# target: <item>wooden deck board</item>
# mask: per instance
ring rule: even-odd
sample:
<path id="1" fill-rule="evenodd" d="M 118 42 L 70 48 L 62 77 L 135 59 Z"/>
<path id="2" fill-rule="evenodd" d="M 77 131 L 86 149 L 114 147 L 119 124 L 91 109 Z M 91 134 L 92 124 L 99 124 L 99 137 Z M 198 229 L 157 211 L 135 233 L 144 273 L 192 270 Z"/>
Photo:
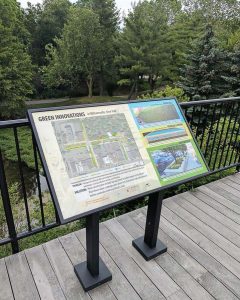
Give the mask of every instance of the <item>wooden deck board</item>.
<path id="1" fill-rule="evenodd" d="M 31 249 L 25 251 L 29 266 L 40 296 L 40 298 L 45 299 L 60 299 L 58 300 L 66 299 L 61 288 L 57 278 L 42 247 L 43 246 L 38 246 Z"/>
<path id="2" fill-rule="evenodd" d="M 236 223 L 234 219 L 238 221 L 239 217 L 237 214 L 233 215 L 233 211 L 229 210 L 226 206 L 224 206 L 210 197 L 203 193 L 199 190 L 192 193 L 187 193 L 187 196 L 188 200 L 192 202 L 194 199 L 193 197 L 197 198 L 197 202 L 196 204 L 196 199 L 194 205 L 196 206 L 215 219 L 229 228 L 234 232 L 235 232 L 240 235 L 240 224 Z M 184 196 L 185 198 L 185 193 Z"/>
<path id="3" fill-rule="evenodd" d="M 205 224 L 202 220 L 198 218 L 181 206 L 180 207 L 179 202 L 180 198 L 179 197 L 175 200 L 171 199 L 168 199 L 164 204 L 165 206 L 181 218 L 185 220 L 187 223 L 198 231 L 202 233 L 206 238 L 210 240 L 220 248 L 233 257 L 228 259 L 228 260 L 234 258 L 239 264 L 240 260 L 240 254 L 239 247 L 227 239 L 221 234 L 216 231 L 209 226 Z M 235 260 L 234 263 L 236 263 Z M 240 263 L 239 266 L 240 268 Z"/>
<path id="4" fill-rule="evenodd" d="M 1 293 L 0 297 L 2 300 L 13 299 L 13 295 L 10 282 L 9 279 L 7 270 L 6 266 L 5 261 L 3 258 L 1 261 L 0 259 L 0 279 Z"/>
<path id="5" fill-rule="evenodd" d="M 122 300 L 130 299 L 133 300 L 137 300 L 141 299 L 137 293 L 127 279 L 123 274 L 117 265 L 114 261 L 109 255 L 102 245 L 100 245 L 100 255 L 101 257 L 104 261 L 109 269 L 114 275 L 112 279 L 108 284 L 112 291 L 114 291 L 114 295 L 115 295 L 117 299 Z M 84 246 L 86 241 L 85 230 L 81 230 L 75 233 L 77 237 L 81 242 Z"/>
<path id="6" fill-rule="evenodd" d="M 84 292 L 74 272 L 73 266 L 86 259 L 85 242 L 85 230 L 78 231 L 47 243 L 0 260 L 0 299 L 30 300 L 39 299 L 62 299 L 123 300 L 127 299 L 134 300 L 144 299 L 155 300 L 165 299 L 169 300 L 210 299 L 240 299 L 240 174 L 236 174 L 198 188 L 194 191 L 190 191 L 165 200 L 163 206 L 159 234 L 159 238 L 168 246 L 168 252 L 147 263 L 132 245 L 132 240 L 144 234 L 144 229 L 146 217 L 146 208 L 142 208 L 111 220 L 105 222 L 100 225 L 100 255 L 112 273 L 113 280 L 87 293 Z"/>
<path id="7" fill-rule="evenodd" d="M 71 234 L 60 238 L 60 241 L 63 247 L 71 261 L 73 266 L 78 264 L 86 259 L 86 255 L 84 247 L 81 244 L 77 238 L 74 234 Z M 89 292 L 89 296 L 90 295 L 92 299 L 102 300 L 107 299 L 116 299 L 116 298 L 113 293 L 109 287 L 108 283 L 106 283 L 106 284 L 100 287 Z"/>
<path id="8" fill-rule="evenodd" d="M 103 246 L 112 258 L 117 264 L 124 275 L 142 299 L 164 299 L 163 295 L 161 295 L 159 291 L 156 287 L 148 277 L 142 270 L 134 260 L 129 255 L 120 243 L 109 230 L 106 226 L 102 224 L 101 226 L 101 242 Z"/>
<path id="9" fill-rule="evenodd" d="M 234 231 L 229 228 L 223 221 L 224 216 L 222 214 L 218 213 L 210 207 L 206 205 L 202 205 L 202 201 L 201 203 L 196 197 L 189 193 L 187 193 L 183 195 L 179 195 L 178 198 L 177 204 L 184 208 L 193 215 L 201 220 L 210 227 L 215 230 L 237 246 L 240 247 L 240 235 L 238 234 Z M 234 224 L 233 228 L 237 230 L 238 225 Z"/>
<path id="10" fill-rule="evenodd" d="M 193 277 L 189 275 L 187 271 L 183 268 L 167 253 L 166 253 L 161 256 L 155 259 L 155 260 L 168 275 L 173 280 L 175 281 L 178 286 L 178 289 L 182 289 L 191 299 L 213 299 L 206 291 L 202 286 L 197 283 Z M 126 230 L 127 230 L 131 233 L 133 238 L 137 238 L 143 234 L 142 229 L 140 229 L 140 226 L 133 222 L 132 222 L 130 226 L 126 226 Z M 138 225 L 140 233 L 141 234 L 134 233 L 133 228 L 137 228 Z M 127 219 L 122 218 L 122 224 L 126 223 L 127 222 L 123 222 Z M 160 286 L 161 290 L 162 286 Z M 112 227 L 112 222 L 111 225 Z M 175 293 L 178 291 L 174 292 Z"/>
<path id="11" fill-rule="evenodd" d="M 168 247 L 168 254 L 172 256 L 184 269 L 204 287 L 207 291 L 217 299 L 238 299 L 234 294 L 227 289 L 220 281 L 205 268 L 196 260 L 192 257 L 163 231 L 164 230 L 160 229 L 158 236 L 161 241 Z M 133 218 L 128 218 L 132 221 L 133 220 L 143 228 L 144 228 L 145 224 L 145 216 L 140 210 L 137 214 L 133 213 Z M 161 257 L 158 259 L 161 260 Z"/>
<path id="12" fill-rule="evenodd" d="M 22 300 L 29 299 L 37 300 L 41 298 L 40 297 L 31 272 L 24 252 L 21 252 L 21 253 L 10 256 L 6 258 L 5 259 L 8 272 L 15 300 L 16 299 Z"/>
<path id="13" fill-rule="evenodd" d="M 191 239 L 209 254 L 224 266 L 230 271 L 237 276 L 239 276 L 240 272 L 240 264 L 235 260 L 228 254 L 214 243 L 207 238 L 201 233 L 172 211 L 165 207 L 163 207 L 162 211 L 162 215 L 167 219 L 173 224 L 179 228 L 183 233 Z"/>
<path id="14" fill-rule="evenodd" d="M 129 255 L 138 265 L 142 270 L 160 291 L 165 297 L 167 297 L 176 292 L 179 288 L 172 278 L 168 276 L 168 274 L 159 266 L 155 260 L 149 261 L 150 262 L 143 261 L 142 257 L 132 246 L 132 242 L 133 238 L 139 237 L 139 235 L 130 235 L 124 228 L 115 218 L 111 220 L 106 222 L 106 225 L 119 242 Z M 165 282 L 163 287 L 162 282 Z M 168 254 L 166 252 L 163 256 Z"/>

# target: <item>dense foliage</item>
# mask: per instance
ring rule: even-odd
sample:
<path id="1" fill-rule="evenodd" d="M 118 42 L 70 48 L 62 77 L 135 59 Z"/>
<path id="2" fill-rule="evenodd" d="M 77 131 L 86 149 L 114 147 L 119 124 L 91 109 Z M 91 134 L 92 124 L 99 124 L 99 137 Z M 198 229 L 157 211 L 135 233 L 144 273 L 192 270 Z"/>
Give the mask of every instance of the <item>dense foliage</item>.
<path id="1" fill-rule="evenodd" d="M 168 86 L 173 87 L 179 85 L 190 100 L 203 99 L 235 95 L 240 95 L 240 72 L 239 68 L 240 56 L 240 2 L 236 0 L 148 0 L 142 0 L 133 5 L 129 13 L 122 18 L 114 0 L 79 0 L 74 3 L 68 0 L 44 0 L 42 4 L 30 5 L 23 10 L 15 0 L 3 0 L 0 4 L 0 90 L 1 118 L 18 117 L 25 100 L 29 97 L 49 97 L 89 95 L 111 95 L 115 92 L 119 94 L 129 94 L 129 98 L 136 97 L 143 92 L 151 94 Z"/>
<path id="2" fill-rule="evenodd" d="M 19 117 L 25 100 L 31 97 L 37 98 L 88 95 L 91 99 L 81 97 L 80 102 L 69 101 L 68 105 L 90 102 L 110 101 L 113 94 L 128 94 L 129 98 L 137 97 L 145 99 L 176 96 L 180 102 L 219 97 L 240 96 L 240 1 L 233 0 L 142 0 L 133 5 L 131 11 L 122 18 L 114 0 L 44 0 L 42 4 L 30 5 L 23 10 L 16 0 L 0 0 L 0 119 Z M 239 152 L 235 146 L 240 143 L 238 136 L 240 120 L 230 117 L 222 118 L 219 112 L 209 111 L 209 118 L 216 115 L 213 126 L 204 121 L 198 129 L 191 124 L 194 133 L 199 140 L 208 160 L 212 161 L 211 168 L 238 160 Z M 9 190 L 17 231 L 21 232 L 27 229 L 24 200 L 21 189 L 17 183 L 10 183 Z M 26 128 L 18 128 L 18 133 L 22 163 L 34 170 L 34 160 L 30 130 Z M 5 159 L 12 162 L 18 162 L 14 134 L 10 128 L 0 131 L 0 146 Z M 40 243 L 84 225 L 82 221 L 75 223 L 25 239 L 21 243 L 22 248 Z M 32 228 L 42 225 L 38 197 L 28 195 Z M 49 193 L 43 193 L 43 203 L 46 223 L 54 221 L 55 213 Z M 101 216 L 103 220 L 131 210 L 144 203 L 140 202 L 121 206 L 106 212 Z M 0 200 L 0 239 L 8 235 L 1 199 Z M 189 184 L 166 192 L 168 196 L 193 187 Z M 213 179 L 208 177 L 194 182 L 197 186 Z M 230 133 L 235 130 L 237 138 L 233 141 Z M 197 118 L 203 112 L 194 111 Z M 97 99 L 92 95 L 102 95 Z M 4 254 L 1 248 L 0 255 Z"/>
<path id="3" fill-rule="evenodd" d="M 18 114 L 18 112 L 23 105 L 27 95 L 31 94 L 32 90 L 32 72 L 31 59 L 27 50 L 27 46 L 29 34 L 24 26 L 24 16 L 18 4 L 12 0 L 4 0 L 0 2 L 0 82 L 0 118 L 4 116 L 7 117 L 11 117 Z"/>
<path id="4" fill-rule="evenodd" d="M 205 32 L 204 36 L 200 39 L 196 41 L 193 48 L 187 56 L 187 62 L 182 69 L 182 73 L 180 85 L 193 100 L 207 99 L 214 97 L 224 96 L 224 94 L 230 90 L 230 86 L 227 81 L 225 76 L 224 76 L 227 72 L 229 67 L 228 62 L 228 56 L 226 52 L 218 48 L 214 39 L 214 34 L 212 26 L 208 25 Z"/>

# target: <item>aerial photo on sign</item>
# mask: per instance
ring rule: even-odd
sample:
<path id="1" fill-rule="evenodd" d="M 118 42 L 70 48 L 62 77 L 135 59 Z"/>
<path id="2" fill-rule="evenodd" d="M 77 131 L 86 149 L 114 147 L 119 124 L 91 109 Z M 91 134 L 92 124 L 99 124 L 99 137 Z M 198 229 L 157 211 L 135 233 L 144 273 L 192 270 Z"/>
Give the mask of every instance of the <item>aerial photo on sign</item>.
<path id="1" fill-rule="evenodd" d="M 143 163 L 141 156 L 135 141 L 124 114 L 114 114 L 116 115 L 91 117 L 80 120 L 76 119 L 60 121 L 53 121 L 52 123 L 61 153 L 68 173 L 70 178 L 115 167 L 120 165 L 129 164 L 129 162 L 142 165 Z"/>
<path id="2" fill-rule="evenodd" d="M 107 105 L 36 111 L 30 112 L 30 117 L 44 161 L 51 181 L 63 219 L 66 220 L 98 208 L 172 184 L 207 172 L 207 167 L 190 132 L 182 113 L 175 99 L 112 104 Z"/>

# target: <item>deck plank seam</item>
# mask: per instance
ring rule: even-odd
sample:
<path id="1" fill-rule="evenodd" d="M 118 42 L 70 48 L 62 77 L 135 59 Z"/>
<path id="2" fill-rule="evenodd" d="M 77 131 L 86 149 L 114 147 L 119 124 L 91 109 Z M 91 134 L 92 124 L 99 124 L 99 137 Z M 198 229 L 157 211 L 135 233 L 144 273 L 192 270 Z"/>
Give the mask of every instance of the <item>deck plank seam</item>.
<path id="1" fill-rule="evenodd" d="M 156 285 L 152 280 L 150 277 L 149 279 L 149 277 L 139 264 L 135 261 L 133 257 L 129 255 L 127 251 L 124 248 L 124 250 L 127 254 L 128 256 L 134 263 L 148 278 L 156 288 L 158 290 L 162 297 L 166 299 L 166 298 L 159 289 Z M 105 224 L 103 224 L 106 229 L 112 234 L 117 241 L 118 241 L 116 237 Z M 141 296 L 140 297 L 141 299 Z"/>
<path id="2" fill-rule="evenodd" d="M 228 239 L 219 232 L 213 228 L 208 224 L 204 222 L 204 221 L 193 214 L 186 208 L 181 205 L 176 202 L 178 201 L 173 200 L 175 204 L 181 208 L 183 210 L 190 214 L 191 214 L 191 216 L 197 219 L 201 222 L 205 224 L 204 225 L 210 228 L 212 229 L 210 230 L 215 230 L 213 231 L 222 237 L 220 238 L 222 238 L 231 244 L 232 244 L 238 248 L 240 247 L 234 243 L 230 240 Z M 224 251 L 234 259 L 238 262 L 240 263 L 240 258 L 238 259 L 233 256 L 223 248 L 219 246 L 219 245 L 215 243 L 213 239 L 211 239 L 207 236 L 194 225 L 193 224 L 186 221 L 186 219 L 184 219 L 178 214 L 170 208 L 169 207 L 164 205 L 166 207 L 183 220 L 188 224 L 195 229 L 209 240 L 211 241 L 217 246 Z M 224 226 L 223 223 L 222 226 Z M 171 202 L 170 200 L 169 202 Z M 184 199 L 185 201 L 185 198 Z"/>
<path id="3" fill-rule="evenodd" d="M 14 294 L 12 283 L 11 281 L 9 272 L 7 266 L 5 259 L 4 257 L 3 260 L 6 268 L 7 276 L 8 274 L 9 283 L 11 288 L 13 299 L 16 300 L 16 298 Z"/>
<path id="4" fill-rule="evenodd" d="M 181 230 L 169 221 L 163 217 L 164 220 L 168 222 L 174 227 L 178 230 L 187 238 L 203 251 L 206 255 L 211 257 L 212 259 L 216 261 L 217 264 L 219 264 L 225 269 L 229 272 L 231 273 L 231 275 L 237 278 L 240 284 L 239 278 L 235 275 L 233 274 L 224 266 L 217 260 L 213 257 L 190 238 L 184 234 Z M 238 293 L 232 288 L 226 284 L 223 280 L 212 273 L 212 271 L 208 270 L 207 271 L 213 276 L 229 290 L 238 298 L 240 299 L 240 294 L 236 294 Z M 198 260 L 194 257 L 192 255 L 188 250 L 183 248 L 187 253 L 201 265 L 205 268 L 201 263 L 202 262 Z M 165 231 L 165 230 L 161 228 L 163 232 L 167 235 L 169 234 Z M 181 248 L 181 245 L 174 239 L 174 240 Z"/>
<path id="5" fill-rule="evenodd" d="M 51 260 L 48 254 L 47 250 L 44 243 L 43 245 L 42 245 L 42 246 L 44 253 L 45 253 L 47 258 L 49 262 L 49 264 L 51 267 L 55 275 L 61 289 L 65 298 L 68 299 L 63 287 L 62 288 L 61 282 L 60 282 L 58 277 L 56 273 L 56 271 L 53 265 L 52 264 Z M 58 241 L 58 238 L 57 239 Z"/>
<path id="6" fill-rule="evenodd" d="M 202 276 L 208 274 L 206 273 L 211 274 L 211 276 L 215 278 L 223 287 L 233 295 L 238 298 L 238 295 L 237 295 L 225 284 L 218 278 L 208 270 L 199 262 L 193 257 L 192 257 L 190 253 L 186 252 L 188 251 L 184 249 L 174 240 L 162 229 L 161 229 L 169 238 L 170 239 L 172 240 L 185 252 L 195 261 L 200 265 L 202 266 L 202 267 L 205 271 L 204 273 L 196 277 L 195 277 L 183 266 L 170 254 L 172 253 L 168 253 L 172 258 L 172 259 L 176 261 L 176 263 L 188 273 L 195 281 L 205 289 L 207 293 L 208 293 L 214 298 L 215 298 L 201 283 L 200 281 L 199 281 Z M 134 222 L 142 228 L 140 224 L 136 223 L 137 222 L 133 219 L 132 219 Z M 186 295 L 191 298 L 190 295 L 189 295 L 183 290 Z"/>
<path id="7" fill-rule="evenodd" d="M 196 205 L 192 201 L 188 199 L 186 195 L 181 195 L 180 197 L 187 201 L 193 206 L 208 216 L 213 219 L 217 222 L 223 225 L 224 227 L 233 232 L 239 236 L 240 236 L 240 231 L 239 232 L 235 231 L 230 227 L 224 223 L 214 217 L 214 215 L 210 214 L 205 210 L 204 210 L 200 207 Z M 198 197 L 198 194 L 190 193 L 191 196 L 195 198 L 200 202 L 202 202 L 202 203 L 210 208 L 212 209 L 210 210 L 214 210 L 219 214 L 220 214 L 226 218 L 227 218 L 236 223 L 236 226 L 238 226 L 239 224 L 235 222 L 231 219 L 225 215 L 221 212 L 217 210 L 213 207 L 208 204 Z M 240 230 L 240 226 L 239 225 L 239 230 Z"/>
<path id="8" fill-rule="evenodd" d="M 67 298 L 61 286 L 57 276 L 52 266 L 51 261 L 50 261 L 48 256 L 43 246 L 45 244 L 41 245 L 42 250 L 46 257 L 50 267 L 52 270 L 57 282 L 58 282 L 60 288 L 61 288 L 64 298 L 67 300 Z M 33 275 L 30 264 L 28 260 L 28 255 L 27 257 L 26 251 L 24 251 L 27 261 L 29 265 L 30 271 L 31 269 L 32 276 L 38 290 L 37 283 L 35 281 L 34 275 Z M 41 300 L 41 295 L 40 298 Z M 40 295 L 40 292 L 39 293 Z"/>
<path id="9" fill-rule="evenodd" d="M 188 239 L 193 243 L 195 244 L 195 246 L 200 248 L 206 255 L 212 257 L 210 258 L 217 262 L 216 263 L 221 265 L 222 267 L 239 281 L 239 285 L 240 283 L 240 278 L 234 274 L 226 267 L 214 257 L 204 249 L 197 243 L 191 238 L 187 235 L 179 228 L 177 227 L 170 221 L 163 216 L 160 217 L 163 218 L 165 222 L 169 223 L 175 228 L 184 236 Z M 229 286 L 223 281 L 222 282 L 221 278 L 216 277 L 211 271 L 207 269 L 209 273 L 210 273 L 220 282 L 235 295 L 236 295 L 236 297 L 240 298 L 240 294 L 236 294 L 236 291 Z M 201 265 L 202 265 L 200 261 L 199 261 L 195 258 L 192 255 L 188 250 L 183 248 L 184 252 L 185 251 L 194 259 Z M 146 216 L 146 207 L 142 209 L 143 214 Z M 167 236 L 168 234 L 164 229 L 160 227 L 161 231 L 162 230 Z M 170 237 L 172 239 L 182 248 L 178 241 Z M 204 266 L 203 267 L 206 269 Z"/>
<path id="10" fill-rule="evenodd" d="M 171 277 L 169 273 L 159 264 L 159 260 L 161 257 L 161 256 L 154 259 L 161 269 L 173 280 L 178 287 L 179 288 L 178 291 L 182 291 L 185 294 L 191 299 L 191 297 L 179 284 L 175 279 Z M 166 253 L 167 254 L 173 259 L 178 266 L 186 271 L 196 283 L 202 286 L 208 294 L 210 294 L 194 277 L 184 268 L 170 255 L 172 254 Z M 177 291 L 175 291 L 166 298 L 173 296 L 176 292 Z M 136 225 L 137 226 L 143 228 L 138 224 L 136 223 L 134 219 L 132 219 L 133 221 Z M 131 234 L 130 232 L 129 234 L 134 238 Z M 117 221 L 119 222 L 118 219 Z M 121 223 L 120 224 L 122 227 Z"/>
<path id="11" fill-rule="evenodd" d="M 172 211 L 172 210 L 167 207 L 165 207 L 169 210 L 176 216 L 180 218 L 180 219 L 186 223 L 195 230 L 198 231 L 199 234 L 204 236 L 209 242 L 210 244 L 211 242 L 222 251 L 224 252 L 231 257 L 237 262 L 239 262 L 235 259 L 224 250 L 215 243 L 212 241 L 198 230 L 190 224 L 185 220 L 183 219 Z M 232 271 L 227 268 L 229 267 L 227 267 L 221 263 L 223 266 L 234 275 L 237 277 Z M 184 234 L 189 237 L 188 235 L 183 232 L 183 234 Z M 210 253 L 207 252 L 207 253 L 213 257 Z M 195 241 L 190 238 L 193 242 Z M 215 261 L 216 259 L 219 263 L 219 261 L 215 258 Z M 169 220 L 168 221 L 173 225 Z M 177 228 L 180 230 L 182 229 Z M 196 241 L 195 244 L 197 244 Z M 204 250 L 203 247 L 202 249 Z M 238 278 L 239 280 L 239 277 Z"/>
<path id="12" fill-rule="evenodd" d="M 240 207 L 240 203 L 237 201 L 240 199 L 236 199 L 236 203 L 234 200 L 230 198 L 226 198 L 224 195 L 220 194 L 221 189 L 222 191 L 223 189 L 224 193 L 228 193 L 233 195 L 234 196 L 232 193 L 226 190 L 222 187 L 219 187 L 217 184 L 216 186 L 218 189 L 219 194 L 213 189 L 214 187 L 215 186 L 209 184 L 204 187 L 206 187 L 212 191 L 221 196 L 230 202 Z"/>
<path id="13" fill-rule="evenodd" d="M 224 177 L 223 179 L 217 180 L 216 185 L 216 186 L 229 193 L 235 197 L 236 197 L 236 194 L 234 194 L 234 189 L 237 193 L 238 192 L 240 191 L 235 188 L 229 185 L 225 182 L 224 181 Z M 239 203 L 239 204 L 236 204 L 240 206 L 240 200 L 238 197 L 236 200 L 237 201 L 238 199 Z M 213 181 L 212 185 L 214 183 Z M 230 200 L 231 202 L 231 199 Z"/>
<path id="14" fill-rule="evenodd" d="M 200 199 L 198 195 L 194 194 L 190 194 L 192 195 L 200 201 L 202 202 L 206 205 L 210 207 L 214 210 L 218 212 L 218 213 L 222 215 L 233 222 L 238 226 L 240 225 L 240 224 L 236 222 L 233 218 L 231 218 L 227 215 L 221 210 L 221 211 L 216 209 L 216 208 L 212 206 L 208 203 L 207 203 L 201 199 Z M 218 203 L 223 206 L 224 206 L 224 205 L 220 203 L 215 199 L 211 197 L 205 193 L 201 192 L 203 191 L 197 191 L 199 192 L 205 196 L 207 196 L 213 200 L 214 202 Z M 225 206 L 226 210 L 232 211 L 231 209 Z M 235 232 L 239 235 L 240 235 L 240 233 L 235 231 L 232 229 L 230 230 L 233 230 Z M 220 222 L 219 220 L 218 222 Z"/>
<path id="15" fill-rule="evenodd" d="M 179 285 L 168 273 L 163 267 L 159 265 L 156 259 L 157 258 L 153 259 L 158 265 L 167 276 L 170 277 L 173 282 L 176 282 L 174 283 L 178 286 L 178 290 L 167 296 L 167 297 L 163 295 L 166 299 L 169 297 L 170 297 L 176 293 L 178 291 L 183 291 L 185 293 L 184 291 Z M 119 221 L 117 217 L 116 220 L 119 224 L 122 227 L 131 235 L 134 240 L 135 237 L 128 231 L 127 231 Z M 137 226 L 141 227 L 140 226 L 131 218 L 136 225 Z M 147 273 L 146 275 L 148 276 Z M 167 252 L 166 254 L 168 254 Z"/>
<path id="16" fill-rule="evenodd" d="M 201 193 L 210 198 L 215 202 L 226 208 L 224 209 L 231 211 L 231 212 L 237 214 L 235 215 L 239 215 L 239 213 L 238 213 L 231 208 L 225 205 L 218 201 L 217 200 L 217 199 L 212 196 L 213 195 L 207 194 L 207 191 L 200 189 L 196 189 L 196 191 Z M 225 201 L 226 202 L 231 202 L 231 204 L 237 205 L 236 204 L 230 201 L 231 200 L 225 198 L 221 195 L 219 195 L 215 192 L 213 191 L 217 196 L 221 196 Z M 234 219 L 230 219 L 234 222 L 239 225 L 240 225 L 240 223 L 237 223 Z M 225 213 L 218 211 L 224 215 L 228 218 L 230 217 L 224 214 Z M 207 204 L 207 205 L 211 206 L 212 205 Z M 199 200 L 203 201 L 202 199 Z M 204 203 L 206 203 L 205 201 Z"/>

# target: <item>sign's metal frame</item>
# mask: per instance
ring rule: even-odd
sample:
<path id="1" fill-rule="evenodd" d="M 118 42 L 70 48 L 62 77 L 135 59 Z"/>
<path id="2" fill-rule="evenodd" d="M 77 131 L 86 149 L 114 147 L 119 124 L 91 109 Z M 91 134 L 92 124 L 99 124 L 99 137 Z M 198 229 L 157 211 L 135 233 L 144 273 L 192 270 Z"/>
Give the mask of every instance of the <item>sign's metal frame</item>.
<path id="1" fill-rule="evenodd" d="M 52 198 L 60 220 L 61 224 L 66 224 L 73 221 L 78 220 L 79 218 L 88 216 L 97 212 L 101 212 L 108 209 L 112 208 L 120 204 L 123 204 L 130 201 L 142 198 L 151 194 L 165 190 L 169 188 L 175 187 L 185 183 L 187 183 L 196 179 L 204 177 L 208 172 L 186 179 L 161 187 L 154 189 L 150 191 L 126 198 L 103 206 L 77 215 L 66 219 L 64 219 L 61 210 L 55 190 L 48 167 L 46 159 L 43 150 L 39 137 L 38 132 L 33 119 L 33 114 L 37 112 L 51 111 L 66 110 L 78 108 L 105 106 L 125 104 L 145 102 L 152 101 L 171 100 L 175 100 L 187 126 L 190 132 L 198 150 L 203 160 L 208 171 L 209 171 L 209 168 L 197 142 L 182 110 L 176 98 L 177 97 L 169 97 L 167 98 L 149 99 L 145 99 L 126 101 L 107 102 L 101 103 L 88 104 L 69 106 L 54 107 L 48 108 L 33 109 L 29 109 L 27 113 L 33 132 L 35 138 L 39 152 L 41 161 L 43 166 L 50 192 Z"/>

